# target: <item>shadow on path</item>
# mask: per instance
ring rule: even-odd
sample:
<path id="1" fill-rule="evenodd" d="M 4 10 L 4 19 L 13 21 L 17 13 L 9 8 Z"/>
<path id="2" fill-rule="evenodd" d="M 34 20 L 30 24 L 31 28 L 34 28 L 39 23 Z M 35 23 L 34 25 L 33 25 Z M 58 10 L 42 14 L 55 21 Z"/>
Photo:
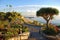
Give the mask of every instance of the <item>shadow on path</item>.
<path id="1" fill-rule="evenodd" d="M 39 31 L 41 27 L 39 26 L 37 26 L 29 24 L 24 24 L 24 26 L 28 26 L 29 32 L 30 30 L 30 35 L 28 39 L 29 40 L 48 40 L 44 38 L 39 32 Z"/>
<path id="2" fill-rule="evenodd" d="M 44 38 L 44 36 L 43 38 L 41 34 L 38 33 L 40 32 L 31 32 L 30 36 L 28 40 L 48 40 Z"/>

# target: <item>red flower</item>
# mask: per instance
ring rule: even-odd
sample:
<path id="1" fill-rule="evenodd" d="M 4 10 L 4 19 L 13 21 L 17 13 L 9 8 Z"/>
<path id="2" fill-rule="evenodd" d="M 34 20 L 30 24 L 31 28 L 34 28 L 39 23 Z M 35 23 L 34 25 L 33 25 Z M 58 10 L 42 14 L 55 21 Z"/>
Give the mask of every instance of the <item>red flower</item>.
<path id="1" fill-rule="evenodd" d="M 54 28 L 56 32 L 58 31 L 58 27 L 54 26 L 56 27 Z"/>

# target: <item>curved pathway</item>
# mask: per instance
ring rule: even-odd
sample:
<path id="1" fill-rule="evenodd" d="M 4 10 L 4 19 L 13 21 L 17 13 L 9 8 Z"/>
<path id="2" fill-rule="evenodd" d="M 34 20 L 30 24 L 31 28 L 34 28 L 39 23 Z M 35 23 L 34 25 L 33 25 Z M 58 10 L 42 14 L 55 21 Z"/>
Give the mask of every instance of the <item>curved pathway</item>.
<path id="1" fill-rule="evenodd" d="M 39 32 L 39 31 L 41 27 L 39 26 L 37 26 L 29 24 L 24 24 L 24 26 L 28 26 L 30 32 L 30 36 L 28 40 L 48 40 L 44 38 Z"/>

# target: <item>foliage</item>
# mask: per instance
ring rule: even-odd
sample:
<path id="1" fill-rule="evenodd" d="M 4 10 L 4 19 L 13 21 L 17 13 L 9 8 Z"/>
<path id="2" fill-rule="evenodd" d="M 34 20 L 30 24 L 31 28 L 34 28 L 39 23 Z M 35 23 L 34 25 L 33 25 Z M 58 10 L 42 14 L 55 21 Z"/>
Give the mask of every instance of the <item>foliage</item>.
<path id="1" fill-rule="evenodd" d="M 18 35 L 18 30 L 14 28 L 10 28 L 10 30 L 9 28 L 6 34 L 8 34 L 8 36 L 13 36 Z M 12 34 L 9 34 L 10 33 Z"/>
<path id="2" fill-rule="evenodd" d="M 23 20 L 21 14 L 17 12 L 9 12 L 3 13 L 5 12 L 0 12 L 0 28 L 4 28 L 4 24 L 5 25 L 9 26 L 10 24 L 15 22 L 20 24 L 21 22 L 25 22 L 21 20 Z"/>
<path id="3" fill-rule="evenodd" d="M 26 26 L 22 28 L 24 29 L 22 31 L 24 32 L 28 32 L 28 28 Z"/>
<path id="4" fill-rule="evenodd" d="M 38 21 L 35 20 L 30 24 L 37 25 L 39 26 L 40 24 Z"/>
<path id="5" fill-rule="evenodd" d="M 20 18 L 21 16 L 21 14 L 17 12 L 9 12 L 3 13 L 5 12 L 0 12 L 0 19 L 1 21 L 8 20 L 9 21 L 10 20 L 14 20 L 12 19 L 16 20 L 16 18 Z"/>
<path id="6" fill-rule="evenodd" d="M 13 28 L 9 28 L 9 30 L 8 28 L 6 33 L 5 31 L 5 36 L 4 36 L 6 40 L 10 38 L 18 35 L 18 30 Z"/>
<path id="7" fill-rule="evenodd" d="M 50 15 L 50 20 L 52 16 L 53 18 L 53 15 L 56 15 L 60 12 L 55 8 L 40 8 L 42 9 L 38 10 L 36 15 L 39 16 L 45 17 L 43 18 L 46 19 L 44 18 L 48 16 L 49 17 Z"/>
<path id="8" fill-rule="evenodd" d="M 48 7 L 49 8 L 42 8 L 39 10 L 38 10 L 36 15 L 39 16 L 43 17 L 46 21 L 47 25 L 46 23 L 47 26 L 46 26 L 48 29 L 49 22 L 52 18 L 53 20 L 53 16 L 58 14 L 59 12 L 56 8 L 52 8 Z"/>
<path id="9" fill-rule="evenodd" d="M 1 28 L 0 33 L 1 31 L 3 35 L 4 33 L 4 37 L 8 38 L 19 35 L 20 30 L 22 29 L 23 32 L 25 32 L 29 29 L 25 27 L 24 27 L 21 22 L 23 22 L 25 21 L 21 18 L 24 16 L 21 16 L 21 14 L 17 12 L 9 12 L 3 13 L 5 12 L 0 12 L 0 30 Z"/>
<path id="10" fill-rule="evenodd" d="M 10 26 L 13 28 L 18 28 L 22 27 L 22 26 L 18 24 L 14 24 Z"/>
<path id="11" fill-rule="evenodd" d="M 46 27 L 43 31 L 43 33 L 47 34 L 48 35 L 57 35 L 59 32 L 58 27 L 54 26 L 51 26 L 47 29 Z"/>
<path id="12" fill-rule="evenodd" d="M 22 29 L 22 32 L 27 32 L 28 30 L 28 28 L 22 25 L 16 24 L 11 25 L 12 28 L 16 28 L 20 30 Z"/>
<path id="13" fill-rule="evenodd" d="M 60 25 L 56 26 L 59 28 L 60 28 Z"/>

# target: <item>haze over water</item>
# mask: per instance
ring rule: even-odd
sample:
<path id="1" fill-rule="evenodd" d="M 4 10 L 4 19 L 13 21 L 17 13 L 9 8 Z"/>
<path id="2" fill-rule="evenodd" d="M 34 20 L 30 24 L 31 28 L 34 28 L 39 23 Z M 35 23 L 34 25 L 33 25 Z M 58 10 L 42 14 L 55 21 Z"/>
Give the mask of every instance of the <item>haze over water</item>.
<path id="1" fill-rule="evenodd" d="M 34 17 L 36 18 L 31 18 L 31 20 L 35 20 L 41 23 L 46 23 L 46 21 L 42 18 Z M 60 25 L 60 19 L 52 19 L 54 20 L 50 20 L 50 23 L 57 25 Z"/>

